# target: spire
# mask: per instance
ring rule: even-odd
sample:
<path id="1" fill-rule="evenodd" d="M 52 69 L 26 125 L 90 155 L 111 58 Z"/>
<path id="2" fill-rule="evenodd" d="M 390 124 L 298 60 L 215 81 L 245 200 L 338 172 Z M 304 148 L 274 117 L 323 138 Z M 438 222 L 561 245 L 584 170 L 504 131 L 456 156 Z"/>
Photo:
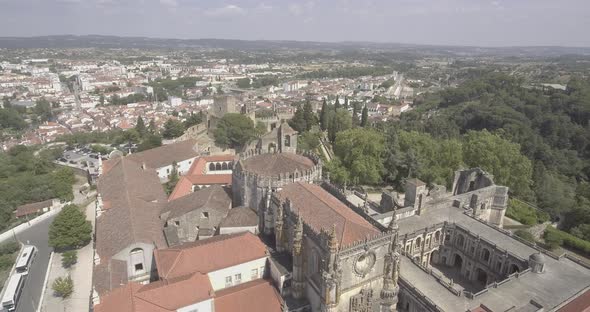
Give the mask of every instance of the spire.
<path id="1" fill-rule="evenodd" d="M 336 228 L 336 224 L 334 224 L 332 230 L 329 235 L 329 244 L 328 246 L 331 253 L 335 253 L 338 249 L 338 244 Z"/>
<path id="2" fill-rule="evenodd" d="M 393 211 L 392 218 L 389 224 L 388 229 L 390 231 L 396 230 L 398 229 L 397 220 L 397 210 L 395 206 L 393 209 Z"/>

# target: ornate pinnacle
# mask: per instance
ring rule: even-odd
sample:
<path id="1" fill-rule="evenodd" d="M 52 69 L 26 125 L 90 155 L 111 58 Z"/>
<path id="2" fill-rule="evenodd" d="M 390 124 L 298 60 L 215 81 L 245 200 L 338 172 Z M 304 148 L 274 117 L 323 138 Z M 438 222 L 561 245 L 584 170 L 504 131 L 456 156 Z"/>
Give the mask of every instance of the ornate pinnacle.
<path id="1" fill-rule="evenodd" d="M 397 223 L 396 218 L 397 220 L 397 210 L 394 206 L 392 217 L 392 219 L 389 224 L 388 229 L 390 231 L 398 229 Z"/>
<path id="2" fill-rule="evenodd" d="M 330 252 L 336 252 L 338 249 L 338 245 L 336 229 L 336 225 L 334 223 L 332 230 L 329 235 L 329 248 Z"/>

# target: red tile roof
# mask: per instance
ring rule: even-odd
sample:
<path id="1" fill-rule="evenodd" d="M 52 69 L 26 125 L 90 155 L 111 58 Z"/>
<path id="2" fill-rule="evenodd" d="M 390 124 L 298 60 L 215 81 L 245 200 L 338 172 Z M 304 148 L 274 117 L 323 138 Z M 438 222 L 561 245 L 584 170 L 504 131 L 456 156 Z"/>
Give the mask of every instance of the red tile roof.
<path id="1" fill-rule="evenodd" d="M 122 287 L 115 289 L 101 297 L 101 303 L 94 307 L 94 311 L 99 312 L 167 312 L 176 311 L 181 308 L 212 298 L 214 294 L 208 277 L 204 274 L 196 273 L 194 274 L 180 277 L 173 279 L 151 283 L 143 286 L 137 283 L 130 283 Z"/>
<path id="2" fill-rule="evenodd" d="M 559 312 L 590 312 L 590 290 L 588 290 L 564 306 L 557 310 Z"/>
<path id="3" fill-rule="evenodd" d="M 207 273 L 262 258 L 267 257 L 267 251 L 266 247 L 258 237 L 249 232 L 227 235 L 221 235 L 201 241 L 184 244 L 173 248 L 154 250 L 154 256 L 159 276 L 164 279 L 168 279 L 197 272 Z"/>
<path id="4" fill-rule="evenodd" d="M 267 281 L 259 279 L 236 286 L 217 291 L 214 301 L 215 305 L 215 312 L 251 312 L 255 311 L 264 312 L 282 312 L 283 300 L 273 286 Z"/>
<path id="5" fill-rule="evenodd" d="M 331 230 L 335 225 L 338 240 L 340 245 L 347 245 L 381 233 L 377 228 L 318 185 L 299 182 L 285 186 L 277 195 L 283 201 L 289 199 L 295 212 L 300 214 L 304 222 L 317 231 L 322 229 Z"/>

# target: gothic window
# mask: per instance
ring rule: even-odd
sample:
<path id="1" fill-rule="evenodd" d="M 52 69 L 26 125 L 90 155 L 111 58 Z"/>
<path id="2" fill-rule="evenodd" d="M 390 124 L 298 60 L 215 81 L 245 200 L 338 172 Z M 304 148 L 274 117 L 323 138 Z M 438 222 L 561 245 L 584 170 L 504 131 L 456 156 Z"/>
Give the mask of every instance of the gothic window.
<path id="1" fill-rule="evenodd" d="M 286 135 L 285 138 L 284 144 L 286 147 L 290 147 L 291 139 L 290 135 Z"/>
<path id="2" fill-rule="evenodd" d="M 210 163 L 209 168 L 210 171 L 215 171 L 215 164 L 214 163 Z"/>
<path id="3" fill-rule="evenodd" d="M 222 165 L 222 170 L 228 170 L 228 167 L 227 162 L 224 162 Z"/>
<path id="4" fill-rule="evenodd" d="M 218 170 L 222 170 L 222 167 L 220 163 L 217 163 L 215 167 L 217 171 Z"/>
<path id="5" fill-rule="evenodd" d="M 416 244 L 415 249 L 418 248 L 422 247 L 421 246 L 422 241 L 421 237 L 418 237 L 416 240 Z"/>
<path id="6" fill-rule="evenodd" d="M 313 275 L 319 272 L 320 264 L 320 258 L 317 251 L 314 249 L 311 254 L 311 260 L 309 263 L 308 272 L 309 270 L 309 275 Z"/>

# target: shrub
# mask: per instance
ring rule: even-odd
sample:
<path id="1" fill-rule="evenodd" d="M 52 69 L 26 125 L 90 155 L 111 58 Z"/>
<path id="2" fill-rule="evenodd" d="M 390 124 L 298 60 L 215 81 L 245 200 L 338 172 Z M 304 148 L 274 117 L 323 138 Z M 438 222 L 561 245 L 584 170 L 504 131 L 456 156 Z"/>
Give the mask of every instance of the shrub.
<path id="1" fill-rule="evenodd" d="M 73 281 L 70 276 L 66 277 L 60 277 L 53 281 L 52 288 L 55 294 L 56 295 L 64 299 L 70 297 L 73 292 L 74 288 Z"/>
<path id="2" fill-rule="evenodd" d="M 538 210 L 533 207 L 521 202 L 514 199 L 510 199 L 508 208 L 506 212 L 507 216 L 517 221 L 527 225 L 533 225 L 544 222 L 549 220 L 549 215 L 542 211 Z"/>
<path id="3" fill-rule="evenodd" d="M 69 268 L 73 265 L 77 263 L 77 252 L 74 250 L 69 250 L 71 251 L 67 251 L 62 254 L 62 266 L 65 268 Z"/>
<path id="4" fill-rule="evenodd" d="M 517 230 L 514 234 L 519 237 L 530 242 L 534 243 L 536 242 L 534 236 L 529 232 L 525 230 Z"/>
<path id="5" fill-rule="evenodd" d="M 590 242 L 579 238 L 566 232 L 558 230 L 554 228 L 548 227 L 545 232 L 545 239 L 548 244 L 551 242 L 555 244 L 562 245 L 590 256 Z"/>
<path id="6" fill-rule="evenodd" d="M 18 243 L 16 242 L 9 242 L 1 245 L 0 246 L 0 255 L 11 254 L 16 252 L 19 251 L 20 247 Z"/>
<path id="7" fill-rule="evenodd" d="M 551 250 L 555 250 L 559 246 L 563 245 L 563 240 L 561 236 L 558 232 L 557 230 L 553 230 L 548 227 L 545 232 L 544 234 L 544 238 L 548 248 Z"/>
<path id="8" fill-rule="evenodd" d="M 4 270 L 5 269 L 10 269 L 15 262 L 15 256 L 11 254 L 3 254 L 5 255 L 0 255 L 0 269 Z"/>

